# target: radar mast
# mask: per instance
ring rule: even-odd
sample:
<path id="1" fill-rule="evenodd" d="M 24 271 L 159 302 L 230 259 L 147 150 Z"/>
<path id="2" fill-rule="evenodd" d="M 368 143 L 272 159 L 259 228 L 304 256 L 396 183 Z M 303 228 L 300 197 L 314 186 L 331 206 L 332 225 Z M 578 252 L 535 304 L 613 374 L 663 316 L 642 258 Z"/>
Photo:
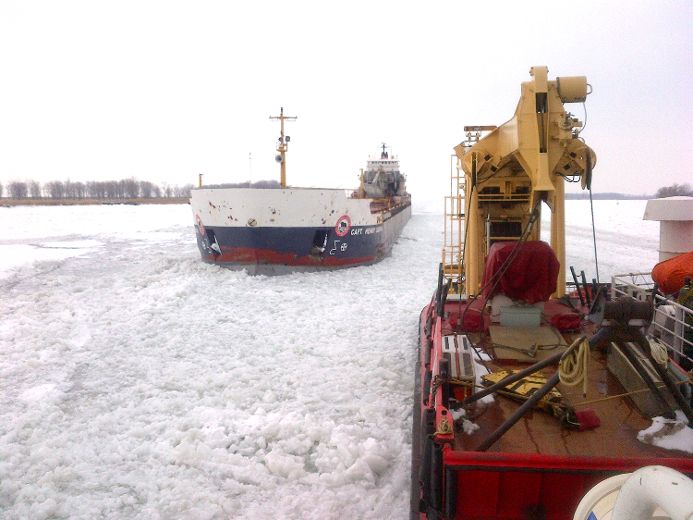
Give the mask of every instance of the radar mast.
<path id="1" fill-rule="evenodd" d="M 284 116 L 283 107 L 281 107 L 279 116 L 270 116 L 270 119 L 276 119 L 280 120 L 280 135 L 277 146 L 277 151 L 279 154 L 275 158 L 280 164 L 280 184 L 282 188 L 286 188 L 286 152 L 288 149 L 288 142 L 290 141 L 290 137 L 284 135 L 284 120 L 296 120 L 297 116 Z"/>

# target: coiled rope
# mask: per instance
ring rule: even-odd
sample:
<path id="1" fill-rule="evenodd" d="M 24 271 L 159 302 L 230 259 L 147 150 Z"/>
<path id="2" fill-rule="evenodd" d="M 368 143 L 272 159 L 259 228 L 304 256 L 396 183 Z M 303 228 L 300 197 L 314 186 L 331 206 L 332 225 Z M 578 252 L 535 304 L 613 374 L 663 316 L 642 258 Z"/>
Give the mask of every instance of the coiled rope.
<path id="1" fill-rule="evenodd" d="M 652 357 L 658 365 L 666 366 L 668 362 L 669 358 L 666 346 L 658 341 L 654 340 L 649 340 L 650 350 Z"/>
<path id="2" fill-rule="evenodd" d="M 585 336 L 580 336 L 569 348 L 559 362 L 559 379 L 561 383 L 567 386 L 576 386 L 583 383 L 583 396 L 587 396 L 587 376 L 590 357 L 590 346 Z"/>

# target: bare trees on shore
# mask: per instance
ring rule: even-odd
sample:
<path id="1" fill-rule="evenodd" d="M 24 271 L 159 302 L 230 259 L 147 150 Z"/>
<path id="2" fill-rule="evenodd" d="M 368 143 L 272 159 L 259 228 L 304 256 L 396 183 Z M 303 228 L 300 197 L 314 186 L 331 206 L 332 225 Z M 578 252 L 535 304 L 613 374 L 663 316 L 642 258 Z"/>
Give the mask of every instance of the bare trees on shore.
<path id="1" fill-rule="evenodd" d="M 6 191 L 0 182 L 0 197 L 4 196 L 14 199 L 42 199 L 102 199 L 107 200 L 148 198 L 176 198 L 189 197 L 193 185 L 177 186 L 166 185 L 161 187 L 148 181 L 139 181 L 133 178 L 114 181 L 90 181 L 86 182 L 58 181 L 51 181 L 42 185 L 35 181 L 11 181 L 5 184 Z"/>
<path id="2" fill-rule="evenodd" d="M 685 183 L 681 184 L 675 183 L 675 184 L 668 186 L 660 188 L 656 193 L 655 198 L 662 198 L 674 196 L 693 196 L 693 189 L 690 184 Z"/>
<path id="3" fill-rule="evenodd" d="M 8 196 L 11 198 L 23 199 L 28 197 L 27 184 L 23 182 L 13 181 L 8 184 Z"/>

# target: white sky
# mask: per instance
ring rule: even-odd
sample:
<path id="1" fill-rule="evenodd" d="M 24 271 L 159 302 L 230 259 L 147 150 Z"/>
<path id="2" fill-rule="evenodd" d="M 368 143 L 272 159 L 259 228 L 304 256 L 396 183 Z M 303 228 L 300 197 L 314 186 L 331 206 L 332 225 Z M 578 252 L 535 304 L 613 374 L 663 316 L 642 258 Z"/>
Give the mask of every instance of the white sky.
<path id="1" fill-rule="evenodd" d="M 447 191 L 451 148 L 464 138 L 462 127 L 468 124 L 500 124 L 511 117 L 531 65 L 548 65 L 550 77 L 585 74 L 595 91 L 587 100 L 588 126 L 582 135 L 599 155 L 593 190 L 648 194 L 665 185 L 693 181 L 690 123 L 693 119 L 693 1 L 563 2 L 452 2 L 158 1 L 1 1 L 0 11 L 0 180 L 103 180 L 129 177 L 171 184 L 195 183 L 200 172 L 208 183 L 279 178 L 274 149 L 279 125 L 267 119 L 282 107 L 299 120 L 286 125 L 292 139 L 288 159 L 288 183 L 300 186 L 355 187 L 359 170 L 383 140 L 391 145 L 409 179 L 409 191 L 421 199 L 437 199 Z M 576 103 L 571 110 L 582 119 L 582 105 Z"/>

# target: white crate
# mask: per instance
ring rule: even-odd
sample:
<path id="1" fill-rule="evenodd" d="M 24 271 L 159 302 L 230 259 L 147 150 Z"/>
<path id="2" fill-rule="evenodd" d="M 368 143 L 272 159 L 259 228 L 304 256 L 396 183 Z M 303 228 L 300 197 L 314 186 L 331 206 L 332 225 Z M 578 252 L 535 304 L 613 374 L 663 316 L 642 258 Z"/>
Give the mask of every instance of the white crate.
<path id="1" fill-rule="evenodd" d="M 510 327 L 538 327 L 541 322 L 541 310 L 535 306 L 529 305 L 518 305 L 513 305 L 502 307 L 500 313 L 500 322 L 501 326 Z"/>
<path id="2" fill-rule="evenodd" d="M 464 381 L 473 383 L 475 379 L 475 366 L 473 358 L 474 352 L 470 341 L 466 335 L 452 335 L 443 337 L 442 353 L 450 355 L 450 363 L 449 368 L 451 377 Z"/>

